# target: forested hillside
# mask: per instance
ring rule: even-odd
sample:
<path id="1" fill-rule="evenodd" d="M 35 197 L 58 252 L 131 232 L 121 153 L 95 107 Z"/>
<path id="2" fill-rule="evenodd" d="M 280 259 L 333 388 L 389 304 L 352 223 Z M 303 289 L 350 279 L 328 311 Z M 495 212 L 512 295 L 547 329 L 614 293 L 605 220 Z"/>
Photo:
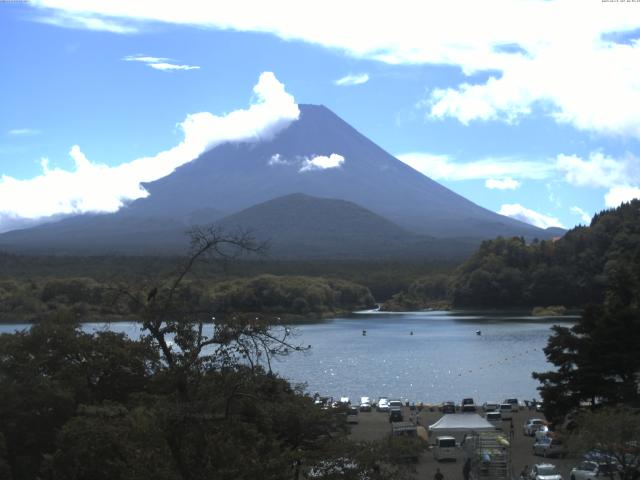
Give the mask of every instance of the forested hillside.
<path id="1" fill-rule="evenodd" d="M 547 241 L 535 241 L 528 244 L 521 238 L 500 238 L 484 242 L 476 253 L 456 271 L 449 287 L 449 297 L 454 306 L 495 307 L 527 307 L 541 305 L 583 306 L 589 303 L 601 303 L 604 299 L 605 289 L 615 279 L 624 278 L 630 288 L 637 289 L 640 266 L 640 200 L 634 200 L 615 209 L 604 211 L 594 216 L 589 227 L 575 227 L 560 239 Z"/>
<path id="2" fill-rule="evenodd" d="M 262 275 L 255 277 L 227 281 L 203 280 L 193 280 L 185 283 L 185 292 L 195 305 L 199 305 L 214 313 L 237 312 L 288 315 L 314 315 L 323 316 L 372 307 L 376 304 L 368 288 L 348 281 L 299 276 Z M 130 292 L 144 287 L 148 293 L 155 287 L 151 282 L 145 287 L 143 283 L 98 281 L 85 277 L 51 278 L 35 280 L 0 280 L 0 322 L 35 321 L 45 316 L 62 312 L 71 313 L 77 321 L 135 319 L 140 315 L 135 303 L 131 301 Z"/>

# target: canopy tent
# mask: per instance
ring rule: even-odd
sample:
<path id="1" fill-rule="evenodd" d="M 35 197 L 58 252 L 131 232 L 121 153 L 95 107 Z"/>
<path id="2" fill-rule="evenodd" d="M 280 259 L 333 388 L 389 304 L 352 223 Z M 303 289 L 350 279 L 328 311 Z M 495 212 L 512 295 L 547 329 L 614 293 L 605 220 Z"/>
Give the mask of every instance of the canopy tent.
<path id="1" fill-rule="evenodd" d="M 474 413 L 460 413 L 458 414 L 445 414 L 435 423 L 429 426 L 429 436 L 432 440 L 439 436 L 453 436 L 458 443 L 463 439 L 465 434 L 473 432 L 494 431 L 496 430 L 495 426 L 479 415 Z"/>

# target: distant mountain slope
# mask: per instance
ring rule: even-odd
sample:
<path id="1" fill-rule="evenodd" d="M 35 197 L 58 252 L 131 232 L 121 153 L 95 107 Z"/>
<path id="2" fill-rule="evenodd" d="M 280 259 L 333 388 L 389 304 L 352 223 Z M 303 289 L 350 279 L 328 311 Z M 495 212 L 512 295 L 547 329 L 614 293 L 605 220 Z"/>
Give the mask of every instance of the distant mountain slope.
<path id="1" fill-rule="evenodd" d="M 462 258 L 472 251 L 471 242 L 463 240 L 451 241 L 448 247 L 440 240 L 411 233 L 382 217 L 351 202 L 334 199 L 323 199 L 301 194 L 291 194 L 262 203 L 221 219 L 217 224 L 228 230 L 239 228 L 249 229 L 256 238 L 269 241 L 269 256 L 283 258 L 332 258 L 401 257 L 434 255 L 436 250 L 442 249 L 442 254 L 448 257 Z"/>
<path id="2" fill-rule="evenodd" d="M 146 185 L 150 195 L 133 203 L 129 209 L 145 216 L 181 216 L 199 206 L 206 205 L 231 213 L 286 194 L 300 192 L 313 196 L 348 200 L 383 216 L 409 230 L 438 237 L 462 237 L 494 238 L 499 235 L 517 235 L 547 237 L 543 230 L 482 208 L 409 167 L 377 146 L 325 107 L 313 105 L 300 105 L 301 117 L 269 142 L 223 144 L 205 153 L 198 159 L 177 169 L 173 174 Z M 304 161 L 318 155 L 328 156 L 332 154 L 341 155 L 345 160 L 339 168 L 301 171 Z"/>
<path id="3" fill-rule="evenodd" d="M 301 117 L 270 140 L 260 142 L 222 144 L 163 178 L 145 185 L 150 194 L 113 214 L 79 216 L 40 226 L 0 235 L 0 247 L 23 251 L 160 253 L 175 252 L 184 248 L 185 231 L 193 224 L 208 224 L 227 216 L 226 223 L 241 220 L 251 225 L 256 231 L 277 239 L 274 246 L 276 253 L 296 256 L 316 253 L 341 255 L 398 254 L 405 256 L 415 251 L 422 257 L 459 252 L 461 244 L 468 251 L 482 239 L 494 238 L 500 235 L 546 238 L 558 235 L 556 231 L 546 231 L 482 208 L 414 170 L 387 153 L 323 106 L 300 105 Z M 278 202 L 261 206 L 263 214 L 243 210 L 285 196 Z M 335 159 L 345 159 L 337 166 L 326 163 L 331 154 Z M 301 196 L 285 198 L 294 192 L 316 197 L 313 201 Z M 287 214 L 272 214 L 283 207 L 286 203 Z M 319 215 L 318 229 L 309 219 Z M 325 162 L 312 163 L 318 155 L 325 157 Z M 318 202 L 318 198 L 335 199 L 328 203 Z M 435 238 L 467 240 L 436 241 Z M 305 209 L 315 209 L 312 216 Z M 351 203 L 336 204 L 340 200 Z"/>

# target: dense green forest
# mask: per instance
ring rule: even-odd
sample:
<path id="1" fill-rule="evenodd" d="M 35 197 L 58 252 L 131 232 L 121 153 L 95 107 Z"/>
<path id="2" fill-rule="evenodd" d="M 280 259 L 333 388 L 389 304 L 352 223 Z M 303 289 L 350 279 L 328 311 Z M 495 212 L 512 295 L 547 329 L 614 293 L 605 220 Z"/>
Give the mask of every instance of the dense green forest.
<path id="1" fill-rule="evenodd" d="M 385 303 L 384 308 L 390 310 L 405 310 L 444 306 L 489 308 L 532 307 L 558 305 L 581 308 L 590 303 L 600 303 L 604 301 L 607 288 L 621 271 L 640 267 L 640 201 L 634 200 L 615 209 L 604 211 L 594 216 L 590 226 L 575 227 L 559 239 L 527 242 L 522 238 L 501 238 L 483 242 L 479 248 L 468 260 L 452 272 L 432 272 L 415 280 Z"/>
<path id="2" fill-rule="evenodd" d="M 347 281 L 314 277 L 262 275 L 255 277 L 224 281 L 216 281 L 209 279 L 190 279 L 185 285 L 189 291 L 189 297 L 194 304 L 215 314 L 222 314 L 236 312 L 287 315 L 289 320 L 294 320 L 296 316 L 329 316 L 360 309 L 375 307 L 374 298 L 366 287 Z M 68 312 L 79 321 L 138 319 L 141 311 L 131 297 L 131 291 L 145 288 L 149 293 L 157 286 L 149 279 L 138 283 L 126 282 L 99 282 L 91 278 L 79 277 L 75 278 L 48 278 L 36 280 L 0 280 L 0 321 L 7 322 L 23 321 L 28 322 L 37 321 L 44 316 L 57 312 Z"/>
<path id="3" fill-rule="evenodd" d="M 452 272 L 458 264 L 449 262 L 413 262 L 378 260 L 316 260 L 300 261 L 272 260 L 267 257 L 242 257 L 231 261 L 223 260 L 196 265 L 196 278 L 211 282 L 254 277 L 264 274 L 283 276 L 303 276 L 345 280 L 368 287 L 376 301 L 385 301 L 398 292 L 405 290 L 416 280 L 428 273 L 439 274 Z M 44 280 L 72 278 L 87 278 L 100 284 L 111 285 L 117 283 L 136 284 L 172 274 L 181 265 L 182 257 L 160 256 L 153 257 L 112 255 L 97 256 L 41 255 L 20 255 L 0 252 L 0 280 L 35 282 L 39 284 Z"/>
<path id="4" fill-rule="evenodd" d="M 634 200 L 615 209 L 604 211 L 594 216 L 589 227 L 576 227 L 557 240 L 535 242 L 528 244 L 521 238 L 501 238 L 484 242 L 476 253 L 458 269 L 452 281 L 449 294 L 453 304 L 457 306 L 472 306 L 495 307 L 550 305 L 583 306 L 589 303 L 603 302 L 606 288 L 619 271 L 640 266 L 640 201 Z"/>

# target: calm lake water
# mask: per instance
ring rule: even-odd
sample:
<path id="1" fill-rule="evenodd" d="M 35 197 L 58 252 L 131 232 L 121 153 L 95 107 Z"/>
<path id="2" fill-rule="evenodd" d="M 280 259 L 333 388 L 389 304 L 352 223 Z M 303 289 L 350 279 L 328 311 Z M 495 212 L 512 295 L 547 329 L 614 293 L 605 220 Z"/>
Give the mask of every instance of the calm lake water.
<path id="1" fill-rule="evenodd" d="M 546 346 L 551 326 L 556 323 L 569 324 L 575 322 L 577 317 L 543 318 L 516 313 L 467 312 L 357 313 L 350 316 L 295 326 L 296 344 L 313 346 L 309 352 L 293 354 L 273 361 L 273 369 L 294 383 L 306 383 L 308 392 L 337 397 L 344 395 L 358 402 L 360 396 L 386 396 L 430 403 L 452 400 L 458 402 L 464 397 L 471 396 L 479 403 L 513 397 L 523 400 L 539 396 L 537 390 L 538 383 L 532 379 L 531 372 L 550 370 L 542 349 Z M 108 328 L 138 337 L 141 326 L 135 322 L 111 323 Z M 29 326 L 24 324 L 0 325 L 0 332 L 10 332 Z M 84 324 L 86 330 L 106 328 L 105 323 Z"/>

